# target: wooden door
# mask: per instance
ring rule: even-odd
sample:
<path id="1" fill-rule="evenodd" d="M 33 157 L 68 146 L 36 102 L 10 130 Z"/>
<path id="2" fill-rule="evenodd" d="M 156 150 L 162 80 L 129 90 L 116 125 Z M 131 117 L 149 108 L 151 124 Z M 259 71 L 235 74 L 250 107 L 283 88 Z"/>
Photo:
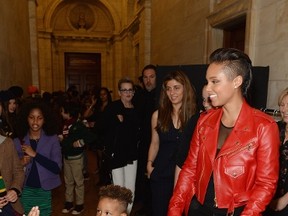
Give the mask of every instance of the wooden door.
<path id="1" fill-rule="evenodd" d="M 235 48 L 240 50 L 244 52 L 245 46 L 245 35 L 246 23 L 246 19 L 245 17 L 237 20 L 230 22 L 223 27 L 224 36 L 223 39 L 223 47 L 228 48 Z"/>
<path id="2" fill-rule="evenodd" d="M 101 53 L 65 53 L 65 69 L 66 87 L 67 90 L 71 85 L 75 85 L 80 94 L 81 93 L 86 90 L 90 90 L 101 87 Z"/>

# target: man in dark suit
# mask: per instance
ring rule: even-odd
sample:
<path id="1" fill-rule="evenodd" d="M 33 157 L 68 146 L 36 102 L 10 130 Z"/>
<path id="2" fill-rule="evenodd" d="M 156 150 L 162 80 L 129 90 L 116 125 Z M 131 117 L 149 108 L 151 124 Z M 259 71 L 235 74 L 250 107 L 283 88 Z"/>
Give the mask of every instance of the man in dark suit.
<path id="1" fill-rule="evenodd" d="M 137 211 L 138 215 L 150 215 L 149 212 L 151 209 L 150 205 L 151 199 L 151 195 L 149 181 L 146 174 L 146 168 L 148 153 L 149 148 L 151 140 L 151 117 L 157 106 L 156 99 L 156 66 L 150 64 L 143 67 L 141 79 L 144 89 L 135 96 L 135 107 L 140 113 L 142 124 L 141 140 L 139 148 L 139 152 L 137 172 L 136 188 L 135 201 L 134 203 L 138 203 L 140 208 L 139 212 Z"/>

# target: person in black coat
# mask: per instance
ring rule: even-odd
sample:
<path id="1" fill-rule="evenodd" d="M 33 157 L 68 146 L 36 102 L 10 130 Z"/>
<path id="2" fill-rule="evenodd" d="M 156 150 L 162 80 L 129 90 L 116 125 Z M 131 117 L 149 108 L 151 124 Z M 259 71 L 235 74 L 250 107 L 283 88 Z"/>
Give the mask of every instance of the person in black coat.
<path id="1" fill-rule="evenodd" d="M 133 100 L 135 107 L 140 114 L 141 122 L 141 129 L 138 159 L 137 176 L 136 182 L 135 201 L 138 205 L 139 209 L 137 212 L 138 214 L 151 215 L 151 192 L 149 179 L 147 177 L 146 165 L 147 163 L 148 152 L 151 140 L 151 119 L 153 112 L 157 109 L 156 94 L 156 84 L 157 74 L 155 65 L 149 64 L 143 68 L 141 77 L 139 78 L 142 84 L 143 88 L 141 91 L 136 91 Z"/>
<path id="2" fill-rule="evenodd" d="M 112 102 L 107 108 L 105 112 L 105 127 L 106 131 L 105 142 L 105 150 L 111 159 L 110 164 L 112 171 L 112 180 L 114 185 L 118 185 L 130 189 L 134 195 L 135 189 L 136 176 L 137 168 L 138 150 L 140 126 L 138 114 L 132 102 L 132 99 L 134 95 L 134 86 L 132 80 L 125 78 L 118 81 L 118 91 L 120 99 Z M 130 213 L 133 204 L 129 204 L 128 209 L 128 213 Z"/>

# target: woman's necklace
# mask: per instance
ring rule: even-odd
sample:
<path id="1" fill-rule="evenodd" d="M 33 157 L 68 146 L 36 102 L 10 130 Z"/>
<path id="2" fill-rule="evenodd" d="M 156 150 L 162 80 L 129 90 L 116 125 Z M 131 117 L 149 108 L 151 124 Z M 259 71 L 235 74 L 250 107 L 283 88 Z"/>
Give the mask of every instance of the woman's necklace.
<path id="1" fill-rule="evenodd" d="M 29 139 L 34 140 L 38 143 L 39 139 L 40 139 L 40 135 L 31 135 L 30 134 Z"/>
<path id="2" fill-rule="evenodd" d="M 39 142 L 40 138 L 30 138 L 30 140 L 34 140 L 37 144 Z"/>

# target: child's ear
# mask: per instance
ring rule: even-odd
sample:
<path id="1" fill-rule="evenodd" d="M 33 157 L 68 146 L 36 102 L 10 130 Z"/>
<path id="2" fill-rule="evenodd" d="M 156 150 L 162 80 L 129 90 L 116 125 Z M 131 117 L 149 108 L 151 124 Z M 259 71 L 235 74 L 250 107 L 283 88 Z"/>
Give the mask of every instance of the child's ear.
<path id="1" fill-rule="evenodd" d="M 128 214 L 126 213 L 122 213 L 119 215 L 124 216 L 128 216 Z"/>

